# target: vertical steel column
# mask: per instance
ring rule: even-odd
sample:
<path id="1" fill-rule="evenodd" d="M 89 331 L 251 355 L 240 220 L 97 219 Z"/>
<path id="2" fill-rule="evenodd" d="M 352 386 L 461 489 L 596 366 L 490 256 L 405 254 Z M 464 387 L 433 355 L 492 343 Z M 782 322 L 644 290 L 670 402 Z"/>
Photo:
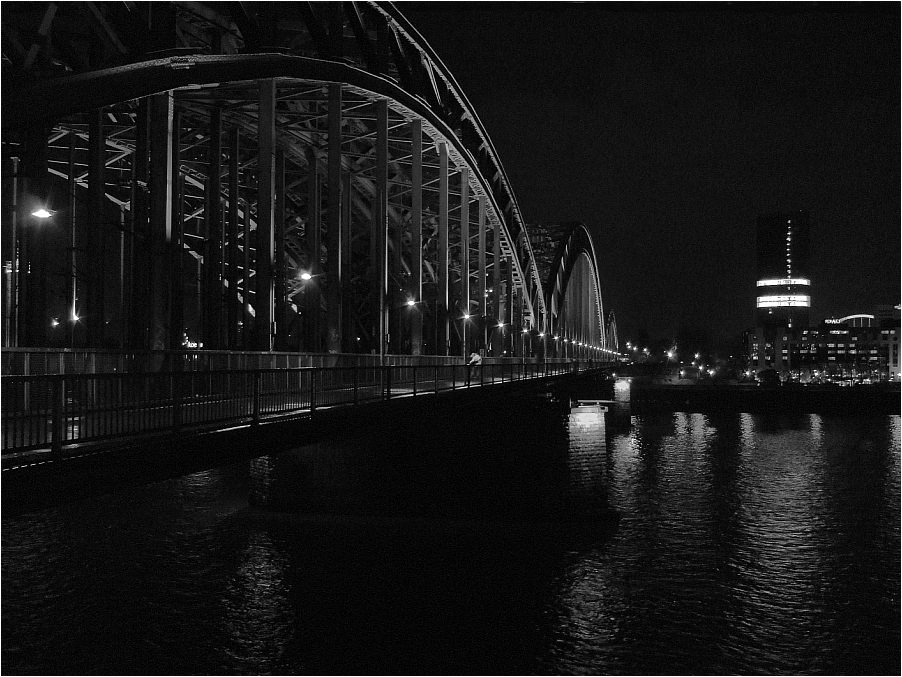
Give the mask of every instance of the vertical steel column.
<path id="1" fill-rule="evenodd" d="M 409 297 L 418 304 L 410 308 L 410 325 L 411 355 L 421 355 L 423 345 L 423 314 L 425 310 L 422 294 L 422 277 L 423 257 L 422 234 L 422 123 L 420 119 L 411 120 L 411 194 L 412 202 L 410 223 L 411 233 L 411 271 Z"/>
<path id="2" fill-rule="evenodd" d="M 243 271 L 242 300 L 242 344 L 245 349 L 253 349 L 254 322 L 255 318 L 251 314 L 251 286 L 250 282 L 252 261 L 251 250 L 251 228 L 250 205 L 246 200 L 244 207 L 243 240 L 243 260 L 242 265 Z"/>
<path id="3" fill-rule="evenodd" d="M 133 279 L 140 282 L 132 285 L 129 317 L 130 321 L 129 342 L 130 348 L 145 349 L 149 347 L 148 320 L 152 291 L 147 283 L 151 278 L 151 265 L 152 253 L 150 244 L 149 217 L 148 207 L 149 163 L 150 98 L 146 97 L 139 101 L 136 117 L 135 130 L 136 137 L 135 151 L 132 155 L 132 207 L 131 211 L 133 243 Z M 83 260 L 84 255 L 78 257 Z"/>
<path id="4" fill-rule="evenodd" d="M 465 166 L 460 173 L 461 180 L 460 197 L 460 228 L 461 248 L 460 263 L 461 287 L 460 292 L 462 317 L 461 322 L 461 349 L 464 357 L 468 356 L 468 329 L 470 322 L 469 247 L 469 172 Z"/>
<path id="5" fill-rule="evenodd" d="M 88 211 L 86 251 L 90 260 L 85 268 L 87 280 L 86 310 L 87 342 L 88 347 L 100 347 L 104 345 L 105 331 L 105 316 L 104 295 L 106 262 L 105 181 L 105 141 L 103 125 L 104 109 L 94 109 L 89 114 L 88 186 Z"/>
<path id="6" fill-rule="evenodd" d="M 515 326 L 513 322 L 514 291 L 513 280 L 513 261 L 509 258 L 506 263 L 506 302 L 504 323 L 507 331 L 505 345 L 505 349 L 508 355 L 512 355 L 514 351 L 514 347 L 520 327 Z"/>
<path id="7" fill-rule="evenodd" d="M 277 148 L 275 158 L 275 205 L 274 228 L 274 285 L 275 307 L 275 329 L 274 344 L 277 350 L 288 350 L 288 303 L 285 244 L 286 238 L 286 220 L 287 212 L 285 196 L 285 157 L 282 148 Z"/>
<path id="8" fill-rule="evenodd" d="M 17 190 L 18 158 L 13 158 L 3 155 L 3 204 L 2 221 L 3 281 L 3 347 L 17 347 L 16 312 L 18 293 L 18 254 L 19 244 L 17 211 L 18 195 Z"/>
<path id="9" fill-rule="evenodd" d="M 342 276 L 342 226 L 341 177 L 342 154 L 341 150 L 342 134 L 342 85 L 333 83 L 329 85 L 327 178 L 328 188 L 327 229 L 327 271 L 326 286 L 327 316 L 326 321 L 327 329 L 326 348 L 329 353 L 337 353 L 342 351 L 342 288 L 345 282 Z"/>
<path id="10" fill-rule="evenodd" d="M 78 289 L 76 272 L 77 268 L 76 255 L 77 244 L 76 231 L 76 193 L 77 187 L 76 180 L 75 147 L 76 135 L 73 131 L 69 133 L 68 182 L 68 224 L 67 271 L 67 315 L 64 321 L 64 325 L 68 330 L 68 344 L 70 348 L 74 348 L 77 310 L 76 302 Z M 123 308 L 123 318 L 128 318 L 128 309 Z"/>
<path id="11" fill-rule="evenodd" d="M 239 317 L 238 284 L 238 234 L 240 226 L 239 205 L 239 179 L 240 165 L 239 161 L 240 143 L 240 133 L 238 127 L 233 127 L 229 134 L 229 167 L 228 190 L 228 207 L 229 211 L 228 230 L 227 272 L 228 290 L 227 317 L 228 329 L 226 333 L 227 348 L 234 350 L 238 347 L 238 323 Z"/>
<path id="12" fill-rule="evenodd" d="M 493 260 L 492 283 L 492 303 L 495 326 L 491 327 L 492 345 L 492 352 L 494 356 L 500 356 L 503 349 L 503 327 L 496 326 L 504 322 L 501 311 L 501 223 L 497 222 L 493 227 Z"/>
<path id="13" fill-rule="evenodd" d="M 180 170 L 180 141 L 181 119 L 179 111 L 173 108 L 172 121 L 171 175 L 175 183 L 171 201 L 172 241 L 169 254 L 170 258 L 169 264 L 171 277 L 170 286 L 170 322 L 167 348 L 173 350 L 180 349 L 182 342 L 182 332 L 184 327 L 183 270 L 184 212 L 183 205 L 185 180 Z"/>
<path id="14" fill-rule="evenodd" d="M 173 176 L 177 177 L 176 189 L 173 198 L 172 220 L 173 224 L 173 240 L 171 254 L 172 259 L 171 314 L 171 320 L 169 344 L 169 349 L 176 350 L 182 348 L 183 332 L 185 327 L 184 318 L 184 213 L 185 177 L 179 170 L 179 163 L 178 134 L 174 134 L 175 145 L 173 151 Z M 175 128 L 179 129 L 176 123 Z"/>
<path id="15" fill-rule="evenodd" d="M 436 355 L 448 355 L 449 349 L 449 278 L 448 200 L 448 151 L 446 142 L 439 142 L 438 146 L 439 154 L 439 215 L 437 289 L 436 314 L 437 329 L 436 336 Z"/>
<path id="16" fill-rule="evenodd" d="M 208 150 L 208 175 L 206 185 L 204 220 L 206 235 L 204 253 L 204 326 L 203 337 L 204 347 L 208 349 L 222 349 L 222 288 L 221 271 L 223 263 L 222 249 L 223 241 L 221 210 L 221 163 L 222 153 L 221 130 L 221 110 L 215 107 L 210 114 L 210 138 Z"/>
<path id="17" fill-rule="evenodd" d="M 352 213 L 351 203 L 352 176 L 350 172 L 344 172 L 342 176 L 341 203 L 342 212 L 341 217 L 340 278 L 341 300 L 342 352 L 355 352 L 357 348 L 355 338 L 354 315 L 353 316 L 354 301 L 353 290 L 350 283 L 351 279 L 352 249 L 352 227 L 351 223 Z"/>
<path id="18" fill-rule="evenodd" d="M 482 334 L 479 338 L 480 346 L 483 350 L 487 348 L 486 341 L 486 326 L 487 304 L 486 281 L 486 201 L 485 195 L 479 195 L 478 200 L 478 261 L 477 265 L 478 283 L 478 312 L 479 324 Z"/>
<path id="19" fill-rule="evenodd" d="M 173 121 L 174 103 L 172 91 L 151 96 L 149 231 L 152 256 L 150 281 L 152 306 L 150 329 L 150 348 L 156 350 L 164 349 L 168 346 L 170 315 L 171 254 L 172 238 L 172 197 L 173 184 L 172 177 Z"/>
<path id="20" fill-rule="evenodd" d="M 273 298 L 274 229 L 275 153 L 276 138 L 275 117 L 276 84 L 274 79 L 266 79 L 259 82 L 258 151 L 258 184 L 257 221 L 256 292 L 255 306 L 256 316 L 254 339 L 255 349 L 266 351 L 272 350 Z"/>
<path id="21" fill-rule="evenodd" d="M 386 347 L 388 287 L 387 286 L 388 275 L 387 246 L 388 212 L 388 115 L 387 100 L 381 99 L 376 101 L 376 207 L 373 219 L 373 237 L 376 248 L 377 259 L 374 263 L 377 289 L 376 294 L 378 321 L 374 329 L 379 348 L 378 353 L 381 357 L 385 355 Z"/>
<path id="22" fill-rule="evenodd" d="M 318 353 L 320 349 L 320 291 L 319 282 L 321 247 L 321 190 L 317 155 L 314 148 L 308 146 L 306 153 L 308 164 L 308 212 L 305 233 L 311 279 L 306 282 L 304 295 L 305 311 L 305 324 L 304 328 L 305 350 Z"/>

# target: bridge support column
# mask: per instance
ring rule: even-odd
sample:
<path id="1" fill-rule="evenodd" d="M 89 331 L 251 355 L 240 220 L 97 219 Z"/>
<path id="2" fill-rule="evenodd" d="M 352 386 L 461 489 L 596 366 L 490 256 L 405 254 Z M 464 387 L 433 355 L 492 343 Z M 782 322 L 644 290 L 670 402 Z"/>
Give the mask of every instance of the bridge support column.
<path id="1" fill-rule="evenodd" d="M 320 289 L 319 282 L 321 247 L 321 189 L 317 154 L 315 148 L 307 148 L 306 154 L 308 165 L 308 210 L 305 228 L 305 238 L 308 256 L 308 272 L 312 277 L 305 282 L 304 301 L 305 310 L 304 325 L 304 349 L 311 352 L 320 352 Z"/>
<path id="2" fill-rule="evenodd" d="M 253 260 L 251 253 L 251 229 L 250 204 L 246 199 L 244 207 L 243 240 L 244 244 L 243 251 L 242 271 L 243 275 L 242 296 L 243 300 L 242 309 L 242 330 L 241 334 L 243 347 L 248 350 L 253 349 L 254 345 L 253 340 L 255 322 L 256 318 L 251 315 L 251 286 L 250 279 Z"/>
<path id="3" fill-rule="evenodd" d="M 478 286 L 477 291 L 478 315 L 478 326 L 481 333 L 478 347 L 484 351 L 487 349 L 486 340 L 486 326 L 487 304 L 486 281 L 486 200 L 485 195 L 479 195 L 478 200 L 478 259 L 477 264 Z"/>
<path id="4" fill-rule="evenodd" d="M 209 171 L 207 176 L 204 215 L 204 223 L 206 231 L 206 239 L 203 251 L 204 261 L 204 319 L 203 342 L 206 349 L 222 349 L 221 333 L 222 327 L 222 281 L 221 277 L 223 261 L 222 250 L 223 239 L 221 211 L 221 163 L 222 153 L 221 130 L 221 111 L 215 107 L 210 115 L 208 158 Z"/>
<path id="5" fill-rule="evenodd" d="M 227 325 L 226 340 L 228 348 L 233 350 L 238 348 L 238 322 L 240 315 L 238 292 L 238 235 L 240 226 L 239 203 L 240 184 L 239 179 L 240 165 L 239 161 L 240 145 L 240 130 L 236 127 L 229 130 L 228 218 L 227 259 Z"/>
<path id="6" fill-rule="evenodd" d="M 412 194 L 410 226 L 411 232 L 411 273 L 408 292 L 410 297 L 417 304 L 409 308 L 411 355 L 421 355 L 423 346 L 423 313 L 426 308 L 423 304 L 422 287 L 423 252 L 422 243 L 422 123 L 418 118 L 411 122 L 411 144 L 412 152 L 411 179 L 411 190 Z"/>
<path id="7" fill-rule="evenodd" d="M 171 292 L 172 276 L 171 272 L 173 177 L 174 104 L 173 93 L 169 92 L 152 96 L 151 105 L 150 158 L 150 203 L 149 216 L 150 246 L 152 258 L 151 265 L 151 350 L 161 350 L 169 347 L 171 314 Z M 96 345 L 89 340 L 89 346 Z"/>
<path id="8" fill-rule="evenodd" d="M 102 347 L 105 342 L 105 282 L 104 277 L 107 253 L 106 240 L 105 153 L 106 149 L 103 122 L 104 113 L 102 109 L 95 109 L 89 113 L 88 188 L 88 201 L 89 217 L 86 244 L 87 255 L 91 259 L 85 271 L 87 277 L 86 310 L 87 342 L 89 347 Z M 168 149 L 171 145 L 171 128 L 165 135 L 154 136 L 154 143 L 164 143 Z M 167 118 L 162 124 L 171 124 L 172 116 L 172 104 L 165 114 Z M 171 176 L 168 167 L 166 176 Z"/>
<path id="9" fill-rule="evenodd" d="M 347 352 L 357 352 L 356 331 L 354 321 L 354 303 L 353 290 L 350 284 L 351 279 L 352 249 L 352 222 L 351 194 L 353 182 L 351 172 L 345 172 L 342 176 L 341 203 L 341 241 L 340 252 L 341 301 L 342 351 Z"/>
<path id="10" fill-rule="evenodd" d="M 501 356 L 503 349 L 503 327 L 497 327 L 504 321 L 501 310 L 501 248 L 500 223 L 496 223 L 493 227 L 493 254 L 492 287 L 491 293 L 494 324 L 490 329 L 492 338 L 492 356 Z"/>
<path id="11" fill-rule="evenodd" d="M 460 293 L 462 314 L 461 323 L 461 332 L 462 354 L 465 358 L 469 354 L 468 345 L 468 331 L 471 324 L 470 313 L 469 246 L 469 172 L 465 166 L 461 171 L 460 208 L 460 227 L 461 249 L 460 261 L 461 277 L 461 289 Z"/>
<path id="12" fill-rule="evenodd" d="M 178 139 L 179 119 L 177 110 L 173 115 L 174 138 L 175 144 L 173 150 L 173 176 L 176 182 L 173 197 L 173 206 L 172 213 L 173 231 L 171 253 L 172 279 L 171 288 L 171 318 L 169 336 L 169 348 L 176 351 L 182 347 L 184 324 L 184 246 L 184 210 L 185 176 L 179 171 L 179 150 Z"/>
<path id="13" fill-rule="evenodd" d="M 273 343 L 277 350 L 284 351 L 289 349 L 289 311 L 285 248 L 286 236 L 286 222 L 287 208 L 285 190 L 285 155 L 283 149 L 277 148 L 275 158 L 275 205 L 274 228 L 274 288 L 275 310 L 275 329 Z"/>
<path id="14" fill-rule="evenodd" d="M 505 316 L 504 321 L 507 332 L 506 336 L 505 347 L 508 356 L 514 355 L 514 345 L 517 340 L 519 327 L 514 325 L 514 305 L 515 297 L 513 283 L 513 261 L 509 259 L 506 262 L 506 282 L 505 287 L 506 293 Z"/>
<path id="15" fill-rule="evenodd" d="M 448 228 L 448 154 L 447 145 L 441 141 L 438 145 L 439 155 L 439 215 L 437 283 L 436 320 L 437 325 L 435 355 L 448 355 L 449 345 L 449 288 L 448 279 L 449 275 Z"/>
<path id="16" fill-rule="evenodd" d="M 256 298 L 254 304 L 256 315 L 254 338 L 254 345 L 257 350 L 268 351 L 272 349 L 273 304 L 274 226 L 275 158 L 276 133 L 275 120 L 276 83 L 274 79 L 266 79 L 259 82 L 258 153 L 258 183 L 257 224 Z"/>
<path id="17" fill-rule="evenodd" d="M 129 320 L 127 346 L 136 349 L 148 349 L 148 310 L 151 304 L 149 287 L 151 254 L 149 244 L 148 211 L 149 162 L 150 98 L 142 98 L 138 104 L 135 122 L 135 151 L 132 157 L 133 166 L 131 192 L 131 208 L 130 212 L 133 246 L 132 269 L 132 278 L 135 282 L 131 285 L 129 307 Z M 84 261 L 84 253 L 80 252 L 75 255 L 77 261 Z M 78 330 L 73 322 L 73 332 Z"/>
<path id="18" fill-rule="evenodd" d="M 328 195 L 327 220 L 327 249 L 328 253 L 326 286 L 327 316 L 327 332 L 326 347 L 329 353 L 339 353 L 342 349 L 342 288 L 345 283 L 342 274 L 342 263 L 343 235 L 341 190 L 342 186 L 341 164 L 342 160 L 341 144 L 342 140 L 342 88 L 340 84 L 329 84 L 328 119 L 328 148 L 327 171 Z"/>
<path id="19" fill-rule="evenodd" d="M 376 102 L 376 196 L 371 238 L 375 249 L 373 261 L 377 320 L 373 329 L 374 337 L 377 343 L 377 353 L 382 357 L 386 352 L 386 340 L 388 312 L 387 304 L 389 299 L 387 286 L 388 278 L 387 251 L 388 217 L 388 116 L 387 100 L 381 99 Z"/>

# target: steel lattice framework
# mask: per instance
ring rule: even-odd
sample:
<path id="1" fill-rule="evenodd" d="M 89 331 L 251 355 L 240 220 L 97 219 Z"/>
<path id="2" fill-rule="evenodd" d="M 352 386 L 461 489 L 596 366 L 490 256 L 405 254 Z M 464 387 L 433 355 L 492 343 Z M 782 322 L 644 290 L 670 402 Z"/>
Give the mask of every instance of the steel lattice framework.
<path id="1" fill-rule="evenodd" d="M 145 3 L 6 3 L 2 7 L 5 102 L 3 123 L 5 218 L 4 330 L 7 344 L 172 349 L 194 343 L 208 348 L 448 355 L 483 347 L 499 356 L 538 351 L 534 337 L 559 330 L 588 351 L 608 348 L 595 253 L 587 229 L 570 227 L 565 238 L 546 228 L 528 232 L 506 175 L 483 125 L 446 67 L 393 4 L 380 2 L 280 3 L 161 2 Z M 37 205 L 48 205 L 54 217 L 41 223 L 32 214 Z M 71 328 L 67 338 L 54 332 L 57 323 Z"/>

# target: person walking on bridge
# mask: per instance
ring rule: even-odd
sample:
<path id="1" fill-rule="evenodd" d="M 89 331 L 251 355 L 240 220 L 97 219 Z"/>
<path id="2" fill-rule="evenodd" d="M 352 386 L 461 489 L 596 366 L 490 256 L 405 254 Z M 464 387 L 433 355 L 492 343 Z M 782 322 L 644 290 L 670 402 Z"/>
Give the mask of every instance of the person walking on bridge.
<path id="1" fill-rule="evenodd" d="M 466 382 L 468 388 L 471 382 L 471 375 L 473 367 L 481 367 L 482 361 L 482 356 L 477 352 L 475 351 L 470 354 L 468 363 L 467 364 L 467 373 Z"/>

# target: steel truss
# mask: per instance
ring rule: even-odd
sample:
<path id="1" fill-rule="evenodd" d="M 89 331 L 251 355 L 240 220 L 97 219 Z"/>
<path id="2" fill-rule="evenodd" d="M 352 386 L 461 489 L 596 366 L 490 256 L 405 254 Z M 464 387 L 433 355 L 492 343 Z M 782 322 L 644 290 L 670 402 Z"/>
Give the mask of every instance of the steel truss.
<path id="1" fill-rule="evenodd" d="M 390 3 L 7 3 L 3 4 L 4 94 L 16 103 L 4 119 L 4 186 L 12 197 L 4 216 L 5 344 L 171 349 L 198 344 L 205 348 L 459 355 L 481 347 L 498 356 L 537 351 L 521 339 L 551 328 L 548 300 L 565 299 L 570 270 L 549 295 L 515 198 L 485 130 L 452 76 L 415 30 Z M 599 296 L 596 312 L 554 314 L 598 326 L 579 333 L 603 343 Z M 31 214 L 37 204 L 50 206 L 54 217 L 41 224 Z"/>

